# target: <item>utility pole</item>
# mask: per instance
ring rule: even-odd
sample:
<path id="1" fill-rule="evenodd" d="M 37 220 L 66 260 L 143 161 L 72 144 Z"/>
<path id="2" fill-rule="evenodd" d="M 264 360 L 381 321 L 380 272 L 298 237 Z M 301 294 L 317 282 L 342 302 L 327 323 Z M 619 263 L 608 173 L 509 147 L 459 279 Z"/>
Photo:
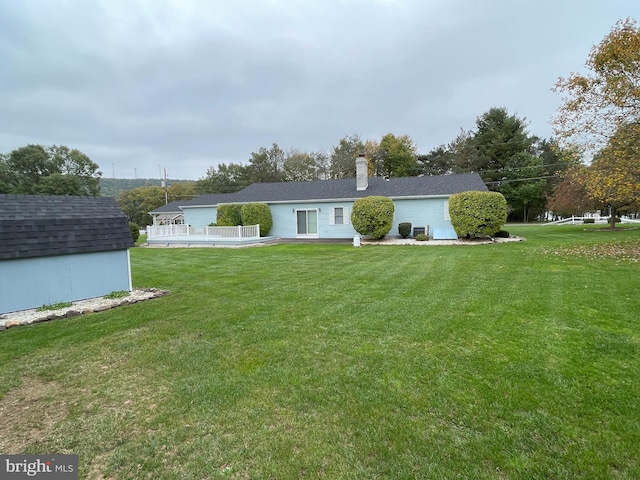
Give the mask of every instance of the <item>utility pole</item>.
<path id="1" fill-rule="evenodd" d="M 168 204 L 168 193 L 167 178 L 166 167 L 164 170 L 164 178 L 162 182 L 162 185 L 165 190 L 165 205 Z"/>

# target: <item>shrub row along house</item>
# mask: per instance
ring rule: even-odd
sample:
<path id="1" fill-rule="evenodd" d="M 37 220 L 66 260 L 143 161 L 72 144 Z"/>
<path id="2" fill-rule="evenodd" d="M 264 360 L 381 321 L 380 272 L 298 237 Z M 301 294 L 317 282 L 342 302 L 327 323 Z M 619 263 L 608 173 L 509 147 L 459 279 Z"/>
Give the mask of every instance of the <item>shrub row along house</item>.
<path id="1" fill-rule="evenodd" d="M 134 245 L 128 220 L 114 199 L 105 197 L 34 195 L 0 195 L 0 314 L 89 298 L 103 296 L 112 292 L 125 290 L 130 291 L 132 287 L 128 249 Z"/>
<path id="2" fill-rule="evenodd" d="M 448 198 L 453 194 L 466 191 L 488 191 L 487 187 L 477 173 L 450 175 L 394 178 L 368 177 L 366 159 L 360 156 L 356 162 L 356 178 L 297 182 L 255 183 L 235 193 L 225 194 L 206 194 L 189 201 L 175 201 L 150 212 L 154 220 L 154 225 L 181 223 L 196 227 L 203 227 L 216 222 L 218 206 L 229 204 L 266 203 L 271 210 L 273 225 L 268 235 L 288 239 L 342 239 L 353 238 L 357 233 L 349 220 L 354 200 L 369 196 L 381 196 L 391 198 L 395 207 L 394 222 L 390 233 L 397 233 L 398 223 L 409 222 L 415 226 L 427 228 L 433 238 L 451 238 L 453 229 L 449 219 Z"/>

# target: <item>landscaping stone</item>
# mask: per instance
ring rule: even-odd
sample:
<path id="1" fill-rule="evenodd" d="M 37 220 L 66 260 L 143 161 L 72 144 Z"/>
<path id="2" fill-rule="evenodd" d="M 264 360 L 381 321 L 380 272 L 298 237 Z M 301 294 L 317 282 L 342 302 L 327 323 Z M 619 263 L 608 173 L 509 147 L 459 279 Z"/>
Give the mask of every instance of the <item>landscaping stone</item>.
<path id="1" fill-rule="evenodd" d="M 54 311 L 40 311 L 33 309 L 16 312 L 0 316 L 0 331 L 4 331 L 9 328 L 22 325 L 26 325 L 65 318 L 71 318 L 81 316 L 87 314 L 106 311 L 124 305 L 129 305 L 154 298 L 169 295 L 170 291 L 153 288 L 147 288 L 145 289 L 134 289 L 129 296 L 114 299 L 102 297 L 99 297 L 73 302 L 72 306 Z"/>

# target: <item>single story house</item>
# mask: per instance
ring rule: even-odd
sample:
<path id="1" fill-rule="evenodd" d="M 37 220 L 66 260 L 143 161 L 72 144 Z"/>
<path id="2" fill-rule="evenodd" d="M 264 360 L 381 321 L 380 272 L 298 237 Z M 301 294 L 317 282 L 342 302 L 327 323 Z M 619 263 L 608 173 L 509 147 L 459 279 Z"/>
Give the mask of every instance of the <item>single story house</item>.
<path id="1" fill-rule="evenodd" d="M 150 213 L 155 219 L 166 213 L 166 209 L 176 211 L 178 207 L 184 214 L 184 223 L 194 227 L 203 227 L 216 222 L 217 207 L 224 204 L 265 203 L 269 205 L 273 220 L 270 236 L 295 239 L 341 239 L 352 238 L 357 234 L 350 221 L 351 210 L 355 199 L 371 196 L 382 196 L 392 198 L 395 208 L 394 220 L 390 235 L 397 234 L 399 223 L 410 222 L 415 227 L 423 227 L 433 238 L 456 238 L 449 219 L 448 199 L 452 194 L 470 190 L 487 191 L 486 185 L 477 173 L 396 178 L 368 177 L 366 159 L 360 156 L 356 162 L 357 177 L 348 179 L 268 183 L 255 183 L 233 194 L 205 194 L 191 200 L 158 208 Z"/>
<path id="2" fill-rule="evenodd" d="M 128 249 L 134 245 L 127 218 L 113 198 L 105 197 L 58 196 L 50 195 L 10 195 L 2 194 L 0 200 L 0 314 L 26 309 L 102 296 L 112 292 L 132 289 L 129 255 Z"/>

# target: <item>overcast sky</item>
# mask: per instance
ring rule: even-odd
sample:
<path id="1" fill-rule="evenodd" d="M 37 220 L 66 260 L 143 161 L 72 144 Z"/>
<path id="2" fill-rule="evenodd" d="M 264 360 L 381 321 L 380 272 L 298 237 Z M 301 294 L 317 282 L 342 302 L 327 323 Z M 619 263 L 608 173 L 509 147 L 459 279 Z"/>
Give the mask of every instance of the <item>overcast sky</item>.
<path id="1" fill-rule="evenodd" d="M 0 153 L 29 144 L 62 145 L 81 150 L 100 166 L 104 177 L 157 179 L 164 168 L 170 178 L 195 179 L 204 177 L 208 168 L 223 163 L 247 163 L 252 152 L 275 143 L 285 150 L 330 151 L 344 136 L 358 133 L 365 139 L 379 140 L 387 133 L 411 135 L 421 154 L 454 139 L 461 129 L 473 129 L 476 118 L 493 107 L 503 107 L 529 122 L 529 132 L 548 139 L 551 135 L 550 119 L 561 102 L 560 95 L 550 91 L 558 77 L 582 70 L 592 45 L 599 43 L 619 19 L 630 17 L 640 20 L 640 2 L 634 0 L 109 0 L 0 0 Z"/>

